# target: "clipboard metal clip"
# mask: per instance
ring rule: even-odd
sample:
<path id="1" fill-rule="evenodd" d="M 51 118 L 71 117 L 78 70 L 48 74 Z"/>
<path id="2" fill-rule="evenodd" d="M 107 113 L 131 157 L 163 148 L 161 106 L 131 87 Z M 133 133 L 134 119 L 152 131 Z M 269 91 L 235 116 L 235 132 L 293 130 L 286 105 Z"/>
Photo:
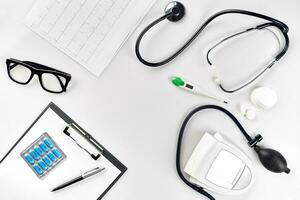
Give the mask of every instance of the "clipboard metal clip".
<path id="1" fill-rule="evenodd" d="M 98 160 L 101 156 L 101 154 L 100 153 L 96 154 L 96 155 L 92 153 L 80 144 L 79 143 L 71 134 L 69 131 L 70 129 L 71 128 L 78 132 L 79 133 L 84 137 L 86 137 L 86 139 L 93 143 L 95 142 L 89 140 L 93 139 L 88 135 L 88 134 L 84 132 L 77 126 L 75 125 L 77 124 L 71 123 L 70 125 L 66 126 L 66 127 L 63 131 L 63 133 L 72 139 L 76 144 L 76 145 L 90 155 L 94 160 Z M 102 147 L 100 147 L 98 146 L 102 153 L 103 150 Z"/>

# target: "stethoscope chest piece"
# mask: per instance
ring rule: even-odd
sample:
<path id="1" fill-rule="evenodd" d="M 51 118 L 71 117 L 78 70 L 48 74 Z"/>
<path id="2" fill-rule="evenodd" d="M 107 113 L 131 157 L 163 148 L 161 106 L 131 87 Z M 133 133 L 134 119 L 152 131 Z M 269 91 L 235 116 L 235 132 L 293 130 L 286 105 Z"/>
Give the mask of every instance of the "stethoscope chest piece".
<path id="1" fill-rule="evenodd" d="M 165 9 L 165 13 L 167 14 L 170 13 L 174 13 L 166 18 L 171 22 L 175 22 L 180 20 L 184 17 L 185 13 L 185 8 L 183 4 L 177 1 L 173 1 L 169 3 L 168 4 Z"/>

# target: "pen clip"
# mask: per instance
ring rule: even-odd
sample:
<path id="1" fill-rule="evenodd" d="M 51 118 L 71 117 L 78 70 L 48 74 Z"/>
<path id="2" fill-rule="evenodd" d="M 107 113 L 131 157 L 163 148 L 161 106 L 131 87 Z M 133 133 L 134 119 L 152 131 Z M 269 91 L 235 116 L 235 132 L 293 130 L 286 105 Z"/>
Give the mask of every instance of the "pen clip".
<path id="1" fill-rule="evenodd" d="M 87 178 L 96 174 L 104 170 L 105 168 L 104 167 L 100 168 L 101 167 L 97 167 L 95 168 L 90 170 L 82 174 L 83 179 L 84 178 Z"/>
<path id="2" fill-rule="evenodd" d="M 96 167 L 92 169 L 83 173 L 82 176 L 84 176 L 90 173 L 95 171 L 96 170 L 100 169 L 100 167 Z"/>

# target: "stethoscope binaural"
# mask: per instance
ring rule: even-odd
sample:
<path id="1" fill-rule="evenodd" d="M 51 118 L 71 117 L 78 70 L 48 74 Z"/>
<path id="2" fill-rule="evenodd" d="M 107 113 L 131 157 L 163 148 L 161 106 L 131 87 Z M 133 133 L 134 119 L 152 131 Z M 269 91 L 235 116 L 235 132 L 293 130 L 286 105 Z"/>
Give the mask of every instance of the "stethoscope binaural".
<path id="1" fill-rule="evenodd" d="M 289 47 L 289 40 L 288 33 L 289 29 L 286 24 L 278 20 L 268 16 L 253 12 L 244 10 L 235 9 L 231 9 L 220 11 L 208 18 L 184 44 L 184 45 L 177 50 L 173 54 L 166 58 L 158 62 L 151 62 L 146 60 L 141 56 L 140 49 L 140 44 L 143 37 L 152 27 L 156 25 L 160 22 L 166 19 L 172 22 L 176 22 L 182 19 L 185 14 L 185 9 L 182 3 L 174 1 L 167 5 L 165 10 L 165 14 L 147 26 L 140 34 L 137 39 L 135 49 L 137 57 L 142 63 L 150 67 L 158 67 L 166 64 L 173 60 L 187 48 L 213 20 L 220 16 L 227 14 L 241 14 L 255 17 L 263 19 L 269 21 L 247 29 L 227 37 L 219 42 L 210 49 L 207 53 L 207 61 L 210 66 L 214 67 L 209 57 L 210 52 L 217 47 L 222 43 L 240 35 L 252 31 L 265 29 L 270 27 L 274 27 L 278 29 L 282 34 L 285 41 L 284 45 L 274 58 L 256 75 L 245 83 L 240 86 L 233 89 L 226 89 L 221 83 L 219 78 L 216 80 L 219 86 L 224 92 L 231 93 L 238 91 L 244 88 L 249 85 L 264 74 L 270 69 L 284 56 L 287 51 Z"/>

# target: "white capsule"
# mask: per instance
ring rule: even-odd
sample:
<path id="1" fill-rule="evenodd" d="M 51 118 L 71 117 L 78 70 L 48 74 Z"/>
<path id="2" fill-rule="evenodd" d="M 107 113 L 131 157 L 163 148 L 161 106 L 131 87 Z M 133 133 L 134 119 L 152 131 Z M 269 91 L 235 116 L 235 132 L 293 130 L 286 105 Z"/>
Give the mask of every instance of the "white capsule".
<path id="1" fill-rule="evenodd" d="M 244 104 L 239 104 L 238 107 L 238 109 L 242 116 L 243 115 L 246 119 L 250 120 L 252 120 L 256 119 L 256 114 L 255 110 L 251 108 Z"/>
<path id="2" fill-rule="evenodd" d="M 256 112 L 252 109 L 247 109 L 245 115 L 244 115 L 247 119 L 252 120 L 256 119 Z"/>

